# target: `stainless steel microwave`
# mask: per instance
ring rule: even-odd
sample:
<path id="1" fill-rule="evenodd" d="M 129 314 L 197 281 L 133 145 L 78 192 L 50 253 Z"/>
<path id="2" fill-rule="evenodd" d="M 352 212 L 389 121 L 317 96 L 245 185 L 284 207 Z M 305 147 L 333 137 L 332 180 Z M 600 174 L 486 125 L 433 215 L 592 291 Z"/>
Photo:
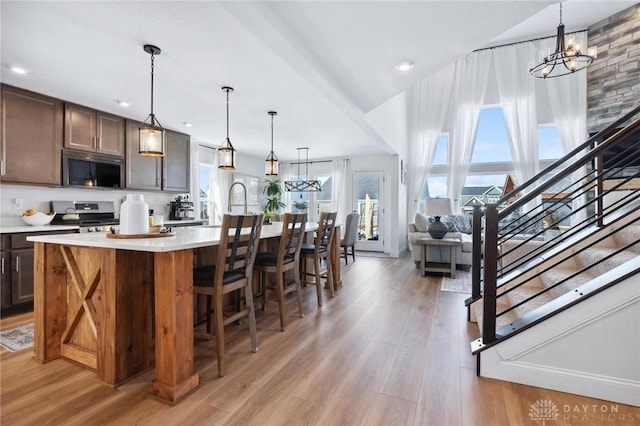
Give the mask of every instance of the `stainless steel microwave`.
<path id="1" fill-rule="evenodd" d="M 63 149 L 62 154 L 62 181 L 63 186 L 76 187 L 94 187 L 101 188 L 120 189 L 124 188 L 125 177 L 124 170 L 124 161 L 122 157 L 107 155 L 103 154 Z"/>

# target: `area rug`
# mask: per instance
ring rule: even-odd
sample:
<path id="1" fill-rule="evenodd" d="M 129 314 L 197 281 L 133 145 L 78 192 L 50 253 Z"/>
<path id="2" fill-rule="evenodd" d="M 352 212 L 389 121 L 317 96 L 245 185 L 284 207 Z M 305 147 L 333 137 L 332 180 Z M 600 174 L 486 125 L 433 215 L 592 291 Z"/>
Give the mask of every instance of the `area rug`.
<path id="1" fill-rule="evenodd" d="M 470 271 L 456 271 L 456 278 L 451 278 L 447 276 L 443 276 L 441 286 L 441 291 L 444 291 L 462 293 L 471 294 L 471 275 Z"/>
<path id="2" fill-rule="evenodd" d="M 10 351 L 13 352 L 19 351 L 33 346 L 33 332 L 34 324 L 30 323 L 25 325 L 8 330 L 0 332 L 0 345 Z"/>

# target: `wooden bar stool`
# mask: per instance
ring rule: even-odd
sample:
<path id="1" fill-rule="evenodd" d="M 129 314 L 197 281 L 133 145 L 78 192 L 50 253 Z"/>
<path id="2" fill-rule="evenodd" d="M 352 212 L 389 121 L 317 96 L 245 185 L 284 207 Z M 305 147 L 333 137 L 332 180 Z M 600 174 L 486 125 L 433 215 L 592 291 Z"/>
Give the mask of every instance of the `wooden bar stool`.
<path id="1" fill-rule="evenodd" d="M 254 266 L 254 272 L 261 272 L 262 291 L 259 297 L 262 303 L 263 310 L 265 309 L 267 294 L 267 289 L 275 291 L 279 307 L 281 331 L 285 331 L 286 327 L 285 304 L 285 295 L 295 291 L 297 295 L 299 316 L 304 318 L 301 284 L 299 266 L 301 244 L 304 236 L 307 214 L 298 214 L 286 213 L 283 217 L 282 231 L 277 252 L 261 252 L 257 254 Z M 286 280 L 286 274 L 289 270 L 293 276 L 293 280 Z M 275 274 L 275 283 L 270 282 L 268 274 Z"/>
<path id="2" fill-rule="evenodd" d="M 206 332 L 194 331 L 194 337 L 216 341 L 218 375 L 223 378 L 225 370 L 224 326 L 237 321 L 241 318 L 248 317 L 252 352 L 258 352 L 255 316 L 252 289 L 252 275 L 263 219 L 262 213 L 257 215 L 224 215 L 217 255 L 216 264 L 197 267 L 193 269 L 193 289 L 195 294 L 207 295 L 207 311 Z M 245 305 L 229 312 L 223 312 L 223 301 L 224 295 L 234 292 L 241 294 L 244 289 Z"/>
<path id="3" fill-rule="evenodd" d="M 320 215 L 317 233 L 314 244 L 302 244 L 301 251 L 301 273 L 304 284 L 311 284 L 316 285 L 318 305 L 322 307 L 322 288 L 321 277 L 326 278 L 332 297 L 334 296 L 334 290 L 333 275 L 330 256 L 330 248 L 335 232 L 335 224 L 337 212 L 321 212 Z M 314 267 L 314 272 L 306 272 L 307 260 L 313 261 Z M 324 272 L 321 267 L 322 260 L 326 265 Z M 313 281 L 307 280 L 307 277 L 313 277 Z"/>

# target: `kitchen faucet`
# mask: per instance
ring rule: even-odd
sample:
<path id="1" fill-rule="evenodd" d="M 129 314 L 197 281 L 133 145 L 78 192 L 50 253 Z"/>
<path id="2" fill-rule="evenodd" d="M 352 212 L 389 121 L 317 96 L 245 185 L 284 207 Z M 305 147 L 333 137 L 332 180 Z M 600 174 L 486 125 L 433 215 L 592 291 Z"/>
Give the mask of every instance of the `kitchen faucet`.
<path id="1" fill-rule="evenodd" d="M 247 215 L 248 206 L 247 203 L 247 190 L 245 185 L 241 182 L 235 182 L 230 186 L 228 196 L 228 212 L 231 213 L 231 198 L 233 189 L 235 185 L 239 185 L 243 188 L 244 198 L 244 214 Z"/>

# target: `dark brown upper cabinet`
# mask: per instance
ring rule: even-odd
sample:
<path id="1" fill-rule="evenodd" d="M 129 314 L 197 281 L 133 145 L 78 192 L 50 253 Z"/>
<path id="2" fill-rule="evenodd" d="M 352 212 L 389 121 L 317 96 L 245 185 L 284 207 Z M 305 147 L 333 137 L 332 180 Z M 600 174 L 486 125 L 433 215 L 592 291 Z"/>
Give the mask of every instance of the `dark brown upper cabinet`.
<path id="1" fill-rule="evenodd" d="M 82 106 L 69 103 L 65 103 L 65 116 L 64 147 L 74 149 L 113 155 L 124 157 L 125 153 L 125 119 L 117 116 L 98 111 Z"/>
<path id="2" fill-rule="evenodd" d="M 190 186 L 190 135 L 169 130 L 165 130 L 165 141 L 166 145 L 165 156 L 161 158 L 143 156 L 139 154 L 139 128 L 142 123 L 131 120 L 126 120 L 126 188 L 131 189 L 163 191 L 181 193 L 189 192 Z"/>
<path id="3" fill-rule="evenodd" d="M 3 182 L 10 182 L 49 185 L 61 185 L 61 153 L 63 134 L 63 101 L 6 85 L 2 85 L 0 148 L 0 172 Z"/>

